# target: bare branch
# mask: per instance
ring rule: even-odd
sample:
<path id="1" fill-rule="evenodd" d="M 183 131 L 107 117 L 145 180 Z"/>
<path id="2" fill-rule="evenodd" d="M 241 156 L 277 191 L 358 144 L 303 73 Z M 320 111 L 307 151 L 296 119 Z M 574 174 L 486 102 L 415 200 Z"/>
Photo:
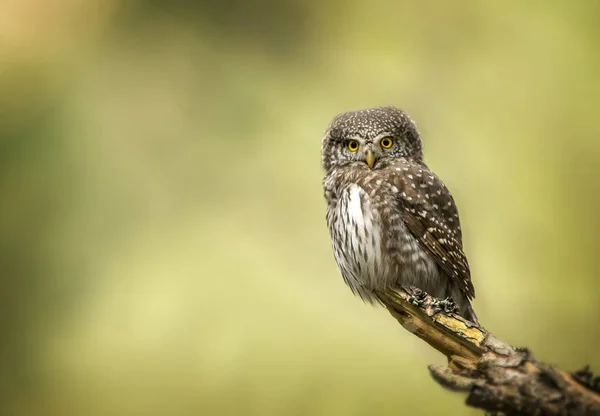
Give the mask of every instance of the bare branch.
<path id="1" fill-rule="evenodd" d="M 558 415 L 581 416 L 600 415 L 600 392 L 596 390 L 599 380 L 593 378 L 588 368 L 572 375 L 537 360 L 527 349 L 514 347 L 493 337 L 487 330 L 451 312 L 444 312 L 443 302 L 426 294 L 416 297 L 405 291 L 377 292 L 380 300 L 404 328 L 419 337 L 448 358 L 449 366 L 430 365 L 429 370 L 435 381 L 446 388 L 467 393 L 467 405 L 495 413 L 509 415 Z"/>

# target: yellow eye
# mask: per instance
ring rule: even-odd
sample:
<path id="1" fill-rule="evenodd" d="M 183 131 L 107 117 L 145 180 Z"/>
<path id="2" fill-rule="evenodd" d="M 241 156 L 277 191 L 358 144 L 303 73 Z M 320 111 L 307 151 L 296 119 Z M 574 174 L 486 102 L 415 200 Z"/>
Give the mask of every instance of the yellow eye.
<path id="1" fill-rule="evenodd" d="M 351 152 L 355 152 L 357 151 L 359 147 L 359 143 L 358 142 L 354 140 L 350 140 L 348 143 L 348 148 Z"/>
<path id="2" fill-rule="evenodd" d="M 388 137 L 384 138 L 383 138 L 380 143 L 383 148 L 388 149 L 392 147 L 393 142 L 391 138 L 386 138 Z"/>

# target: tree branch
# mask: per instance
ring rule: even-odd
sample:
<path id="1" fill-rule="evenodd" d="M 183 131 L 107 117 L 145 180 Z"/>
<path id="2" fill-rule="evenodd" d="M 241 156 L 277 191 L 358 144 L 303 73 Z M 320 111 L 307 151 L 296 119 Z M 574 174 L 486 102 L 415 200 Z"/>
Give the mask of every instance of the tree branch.
<path id="1" fill-rule="evenodd" d="M 525 348 L 516 348 L 495 338 L 485 329 L 449 311 L 448 302 L 438 300 L 424 293 L 416 297 L 403 290 L 391 292 L 377 292 L 380 301 L 405 329 L 419 337 L 448 358 L 448 366 L 430 365 L 429 369 L 434 380 L 444 387 L 456 391 L 467 392 L 466 405 L 509 416 L 534 415 L 559 415 L 580 416 L 600 415 L 600 377 L 594 378 L 587 368 L 574 374 L 570 374 L 539 361 Z"/>

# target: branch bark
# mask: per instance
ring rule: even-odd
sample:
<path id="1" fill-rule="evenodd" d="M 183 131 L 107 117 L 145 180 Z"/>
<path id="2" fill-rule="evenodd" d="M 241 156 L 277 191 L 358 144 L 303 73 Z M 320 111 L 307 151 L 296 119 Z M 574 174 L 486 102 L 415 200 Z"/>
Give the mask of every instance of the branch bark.
<path id="1" fill-rule="evenodd" d="M 594 378 L 587 368 L 575 374 L 570 374 L 537 360 L 527 349 L 514 347 L 496 338 L 483 328 L 453 313 L 442 310 L 447 304 L 424 293 L 417 297 L 403 290 L 377 293 L 381 302 L 403 327 L 423 340 L 448 358 L 448 366 L 430 365 L 429 370 L 435 381 L 444 387 L 456 391 L 467 393 L 466 404 L 496 414 L 503 414 L 508 416 L 535 415 L 553 416 L 558 415 L 580 416 L 600 415 L 600 377 Z"/>

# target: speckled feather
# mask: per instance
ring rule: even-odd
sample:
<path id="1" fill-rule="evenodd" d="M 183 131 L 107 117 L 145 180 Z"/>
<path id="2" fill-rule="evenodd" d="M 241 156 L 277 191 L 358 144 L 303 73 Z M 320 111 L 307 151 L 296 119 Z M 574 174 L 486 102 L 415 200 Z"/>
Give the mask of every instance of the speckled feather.
<path id="1" fill-rule="evenodd" d="M 371 302 L 376 300 L 373 290 L 400 287 L 417 287 L 437 297 L 452 296 L 465 317 L 477 321 L 469 302 L 475 295 L 467 259 L 463 251 L 462 236 L 457 208 L 451 194 L 443 183 L 424 163 L 420 136 L 414 122 L 401 110 L 391 107 L 381 107 L 340 114 L 334 119 L 327 130 L 322 145 L 322 165 L 325 172 L 324 182 L 325 196 L 328 202 L 327 219 L 335 258 L 343 278 L 353 291 L 363 299 Z M 365 162 L 363 153 L 367 150 L 375 152 L 376 161 L 372 169 Z M 392 138 L 395 146 L 385 150 L 378 142 L 384 137 Z M 347 147 L 348 140 L 358 140 L 361 146 L 360 150 L 352 153 Z"/>

